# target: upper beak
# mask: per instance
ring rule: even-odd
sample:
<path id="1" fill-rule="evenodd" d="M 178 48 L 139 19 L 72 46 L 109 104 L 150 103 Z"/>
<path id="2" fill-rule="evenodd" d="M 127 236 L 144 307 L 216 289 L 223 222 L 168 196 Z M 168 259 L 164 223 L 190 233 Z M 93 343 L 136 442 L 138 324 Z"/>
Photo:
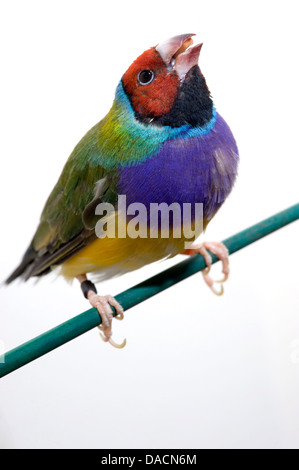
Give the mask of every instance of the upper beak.
<path id="1" fill-rule="evenodd" d="M 156 49 L 167 66 L 172 67 L 175 69 L 180 79 L 180 80 L 184 80 L 185 76 L 192 67 L 198 64 L 199 55 L 202 47 L 202 44 L 197 45 L 190 47 L 193 43 L 192 37 L 195 34 L 185 34 L 173 37 L 162 43 L 157 46 Z"/>

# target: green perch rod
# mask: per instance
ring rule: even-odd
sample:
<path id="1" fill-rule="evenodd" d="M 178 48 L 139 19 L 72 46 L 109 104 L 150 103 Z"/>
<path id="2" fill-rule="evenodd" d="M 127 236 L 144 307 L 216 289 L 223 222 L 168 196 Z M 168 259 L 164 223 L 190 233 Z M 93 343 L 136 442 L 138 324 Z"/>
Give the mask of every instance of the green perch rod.
<path id="1" fill-rule="evenodd" d="M 97 326 L 101 323 L 101 319 L 96 309 L 92 308 L 31 340 L 3 354 L 0 358 L 0 378 L 8 374 L 68 342 Z M 205 268 L 205 263 L 204 258 L 200 255 L 194 255 L 147 280 L 119 294 L 115 297 L 125 310 L 127 310 L 200 271 Z M 253 226 L 234 235 L 223 241 L 229 250 L 230 254 L 234 253 L 258 240 L 283 227 L 299 219 L 299 202 L 293 206 Z M 219 261 L 218 258 L 212 255 L 213 263 Z"/>

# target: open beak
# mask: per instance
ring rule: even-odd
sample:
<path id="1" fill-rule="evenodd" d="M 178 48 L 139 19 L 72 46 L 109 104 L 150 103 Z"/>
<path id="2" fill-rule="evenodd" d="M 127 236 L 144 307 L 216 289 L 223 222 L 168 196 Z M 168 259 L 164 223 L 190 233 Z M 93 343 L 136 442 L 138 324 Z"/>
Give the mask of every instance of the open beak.
<path id="1" fill-rule="evenodd" d="M 183 81 L 186 75 L 193 66 L 197 65 L 201 49 L 203 44 L 196 45 L 192 47 L 193 43 L 192 36 L 196 36 L 193 34 L 185 34 L 173 37 L 162 43 L 156 46 L 156 50 L 160 55 L 163 60 L 168 67 L 176 71 L 181 81 Z"/>

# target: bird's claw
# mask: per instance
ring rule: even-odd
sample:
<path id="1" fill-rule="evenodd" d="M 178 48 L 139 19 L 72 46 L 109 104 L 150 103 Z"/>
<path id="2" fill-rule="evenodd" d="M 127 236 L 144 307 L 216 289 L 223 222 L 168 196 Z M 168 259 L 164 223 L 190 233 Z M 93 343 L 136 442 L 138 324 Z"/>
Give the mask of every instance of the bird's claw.
<path id="1" fill-rule="evenodd" d="M 88 298 L 92 306 L 97 309 L 101 318 L 101 323 L 98 327 L 101 331 L 100 335 L 104 342 L 108 342 L 114 347 L 120 349 L 125 347 L 126 343 L 126 339 L 120 344 L 116 343 L 112 338 L 112 330 L 111 328 L 113 316 L 112 307 L 116 308 L 115 309 L 116 313 L 115 319 L 121 320 L 124 318 L 123 309 L 121 305 L 117 302 L 115 298 L 109 295 L 105 296 L 100 296 L 92 291 L 88 291 Z"/>
<path id="2" fill-rule="evenodd" d="M 125 347 L 126 345 L 126 340 L 125 338 L 121 344 L 116 343 L 111 337 L 109 338 L 105 337 L 101 332 L 100 335 L 100 336 L 104 342 L 108 342 L 114 347 L 118 349 L 121 349 Z M 100 326 L 97 328 L 101 329 Z"/>
<path id="3" fill-rule="evenodd" d="M 223 283 L 226 282 L 229 276 L 229 252 L 227 248 L 223 243 L 219 242 L 204 242 L 200 245 L 193 245 L 184 253 L 191 255 L 199 253 L 204 257 L 207 266 L 202 272 L 203 278 L 206 283 L 215 295 L 219 296 L 223 295 L 224 291 Z M 212 261 L 211 255 L 209 254 L 208 250 L 215 255 L 222 261 L 222 265 L 223 279 L 214 281 L 209 274 L 211 269 Z M 214 283 L 220 283 L 220 291 L 215 288 Z"/>

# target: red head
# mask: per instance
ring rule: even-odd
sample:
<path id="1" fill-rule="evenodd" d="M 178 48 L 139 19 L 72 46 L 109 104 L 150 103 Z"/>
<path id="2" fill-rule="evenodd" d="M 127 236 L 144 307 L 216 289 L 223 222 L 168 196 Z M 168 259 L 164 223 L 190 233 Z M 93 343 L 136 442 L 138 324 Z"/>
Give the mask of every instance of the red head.
<path id="1" fill-rule="evenodd" d="M 181 95 L 180 106 L 181 113 L 186 114 L 184 109 L 190 106 L 194 107 L 192 92 L 190 96 L 190 85 L 195 95 L 194 98 L 195 101 L 204 94 L 209 95 L 204 79 L 200 72 L 197 64 L 202 44 L 189 47 L 194 43 L 191 38 L 194 34 L 186 34 L 174 37 L 146 51 L 135 60 L 123 76 L 122 80 L 124 88 L 130 100 L 136 115 L 144 122 L 148 123 L 154 121 L 158 124 L 176 126 L 181 124 L 182 118 L 179 124 L 173 124 L 173 117 L 169 123 L 166 117 L 173 113 L 174 107 L 178 105 L 178 101 Z M 188 84 L 188 90 L 185 89 L 185 96 L 187 91 L 189 103 L 186 102 L 186 98 L 182 99 L 182 92 L 186 81 Z M 188 122 L 187 115 L 186 118 L 184 123 Z M 191 71 L 196 68 L 196 73 Z M 201 77 L 199 80 L 199 73 Z M 194 115 L 194 108 L 192 112 Z"/>

